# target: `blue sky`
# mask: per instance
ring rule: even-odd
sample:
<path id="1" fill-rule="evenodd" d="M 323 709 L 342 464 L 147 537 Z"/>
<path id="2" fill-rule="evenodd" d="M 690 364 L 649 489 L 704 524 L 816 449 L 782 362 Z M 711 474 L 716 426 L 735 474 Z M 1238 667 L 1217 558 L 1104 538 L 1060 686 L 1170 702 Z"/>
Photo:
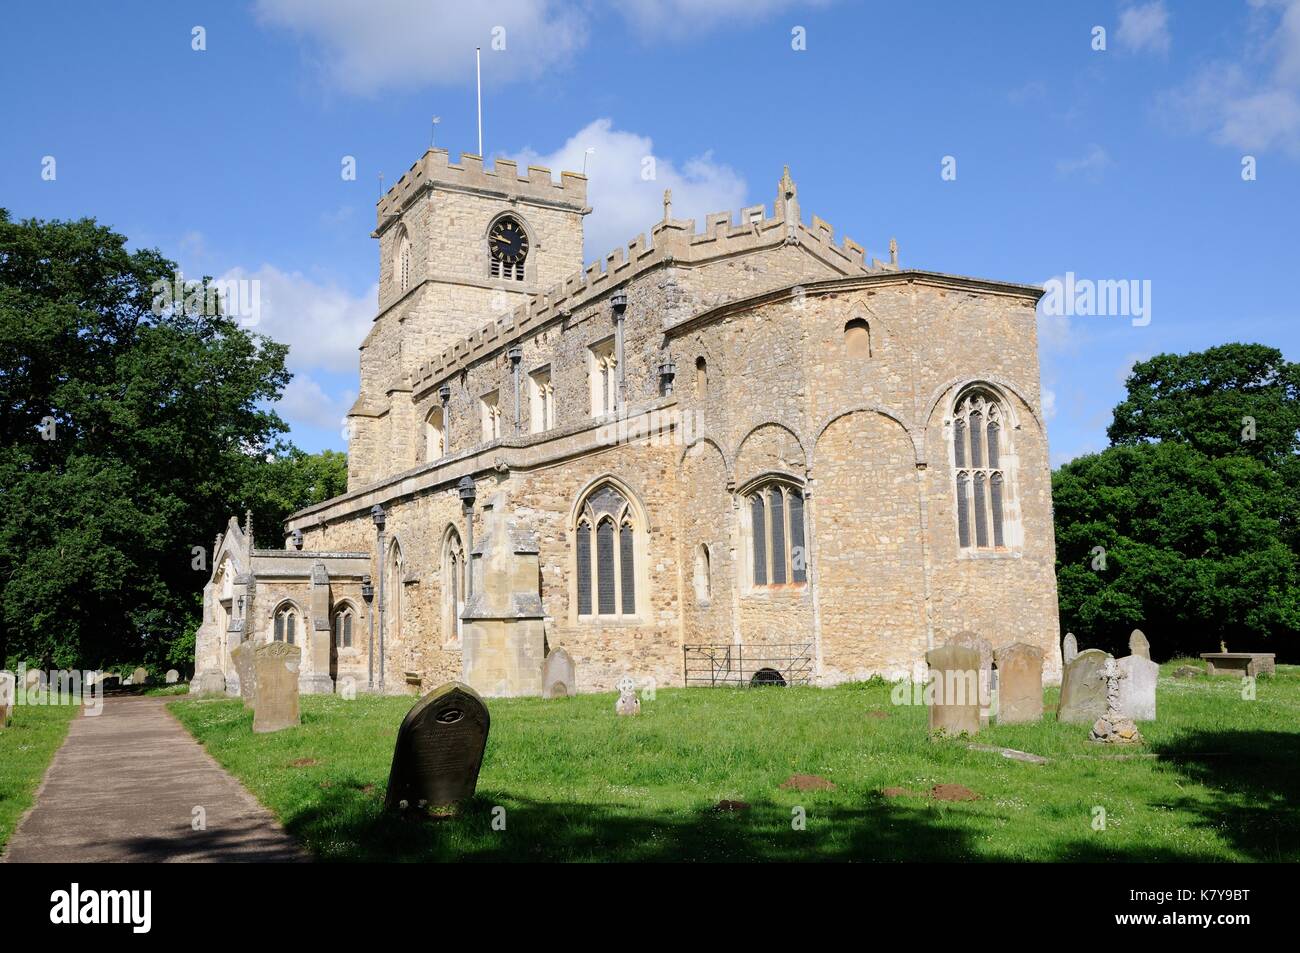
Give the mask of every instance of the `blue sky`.
<path id="1" fill-rule="evenodd" d="M 0 71 L 6 93 L 0 141 L 0 202 L 17 217 L 93 217 L 179 261 L 186 274 L 259 278 L 264 300 L 258 329 L 290 344 L 294 379 L 279 407 L 300 447 L 345 449 L 341 418 L 357 389 L 357 347 L 374 314 L 377 251 L 370 236 L 381 171 L 390 184 L 429 146 L 431 115 L 441 116 L 436 141 L 456 153 L 476 151 L 473 47 L 483 45 L 485 152 L 579 168 L 588 146 L 593 214 L 587 220 L 589 260 L 632 238 L 658 217 L 662 188 L 674 188 L 674 212 L 683 217 L 772 200 L 783 163 L 791 165 L 805 215 L 818 214 L 883 258 L 893 235 L 905 266 L 1033 283 L 1071 272 L 1083 279 L 1150 281 L 1150 324 L 1137 326 L 1126 316 L 1039 316 L 1044 394 L 1054 464 L 1100 447 L 1127 370 L 1136 358 L 1239 340 L 1265 342 L 1300 357 L 1297 306 L 1287 293 L 1300 250 L 1300 0 L 1036 2 L 795 3 L 778 0 L 630 0 L 616 5 L 507 0 L 467 7 L 433 0 L 52 3 L 6 5 Z M 656 156 L 657 181 L 639 178 L 644 155 Z M 356 157 L 356 180 L 340 175 L 344 156 Z M 1255 156 L 1257 178 L 1242 180 L 1245 155 Z M 956 159 L 956 179 L 941 177 L 944 156 Z M 490 49 L 497 26 L 504 26 L 505 51 Z M 1093 50 L 1096 26 L 1106 29 L 1106 50 Z M 203 27 L 206 50 L 192 49 L 194 27 Z M 55 158 L 55 179 L 41 178 L 46 156 Z M 803 27 L 807 49 L 792 49 L 795 28 Z"/>

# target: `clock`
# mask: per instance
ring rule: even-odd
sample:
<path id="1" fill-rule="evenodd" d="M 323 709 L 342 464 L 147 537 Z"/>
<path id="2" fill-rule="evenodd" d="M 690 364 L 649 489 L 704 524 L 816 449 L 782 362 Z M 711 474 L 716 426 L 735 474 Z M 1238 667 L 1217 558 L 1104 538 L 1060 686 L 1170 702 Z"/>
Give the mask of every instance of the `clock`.
<path id="1" fill-rule="evenodd" d="M 526 257 L 529 248 L 527 235 L 517 221 L 511 218 L 503 218 L 494 225 L 489 235 L 489 246 L 492 257 L 497 261 L 507 265 L 521 265 Z"/>

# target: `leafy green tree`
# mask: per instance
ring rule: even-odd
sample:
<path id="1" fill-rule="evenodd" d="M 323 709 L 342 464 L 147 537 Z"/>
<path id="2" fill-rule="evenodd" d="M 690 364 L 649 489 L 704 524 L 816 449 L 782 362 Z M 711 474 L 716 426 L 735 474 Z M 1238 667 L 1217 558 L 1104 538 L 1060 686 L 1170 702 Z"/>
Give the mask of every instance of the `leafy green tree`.
<path id="1" fill-rule="evenodd" d="M 272 523 L 317 493 L 338 490 L 339 455 L 314 459 L 280 442 L 286 427 L 271 407 L 290 377 L 285 368 L 286 347 L 246 330 L 204 303 L 201 297 L 160 307 L 156 282 L 173 281 L 177 268 L 156 250 L 128 251 L 125 238 L 92 220 L 15 222 L 0 211 L 0 539 L 0 658 L 28 657 L 47 665 L 104 667 L 119 663 L 176 661 L 172 648 L 196 621 L 195 594 L 206 581 L 212 541 L 230 513 L 250 508 Z M 278 525 L 263 544 L 281 543 Z"/>
<path id="2" fill-rule="evenodd" d="M 1161 355 L 1135 365 L 1109 431 L 1112 447 L 1067 463 L 1053 474 L 1061 625 L 1086 637 L 1086 644 L 1121 651 L 1132 628 L 1140 626 L 1163 653 L 1216 651 L 1221 641 L 1241 650 L 1269 647 L 1300 630 L 1299 470 L 1300 370 L 1276 350 L 1259 345 L 1230 344 L 1187 355 Z"/>

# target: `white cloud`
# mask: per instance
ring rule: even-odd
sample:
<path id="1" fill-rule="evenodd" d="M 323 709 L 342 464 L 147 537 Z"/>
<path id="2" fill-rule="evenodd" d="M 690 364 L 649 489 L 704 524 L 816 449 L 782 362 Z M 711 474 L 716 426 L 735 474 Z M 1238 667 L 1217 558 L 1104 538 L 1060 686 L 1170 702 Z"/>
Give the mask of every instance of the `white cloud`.
<path id="1" fill-rule="evenodd" d="M 586 41 L 586 15 L 583 7 L 542 0 L 495 0 L 492 4 L 434 0 L 256 0 L 255 11 L 261 23 L 290 30 L 309 41 L 310 58 L 333 84 L 351 93 L 370 95 L 384 88 L 473 82 L 475 47 L 482 47 L 485 82 L 502 82 L 535 75 L 550 67 L 565 64 Z M 494 39 L 504 41 L 504 49 L 494 49 Z"/>
<path id="2" fill-rule="evenodd" d="M 619 9 L 635 28 L 644 33 L 682 37 L 724 23 L 753 22 L 793 8 L 821 7 L 827 5 L 831 0 L 703 0 L 620 0 Z M 790 26 L 800 25 L 792 21 Z"/>
<path id="3" fill-rule="evenodd" d="M 1042 410 L 1044 419 L 1050 421 L 1056 416 L 1057 407 L 1056 403 L 1057 399 L 1056 394 L 1054 390 L 1043 385 L 1040 389 Z"/>
<path id="4" fill-rule="evenodd" d="M 1058 159 L 1056 165 L 1058 173 L 1065 176 L 1081 175 L 1087 178 L 1094 179 L 1099 178 L 1104 171 L 1113 164 L 1108 152 L 1096 143 L 1090 145 L 1084 155 L 1074 158 L 1066 158 Z"/>
<path id="5" fill-rule="evenodd" d="M 355 396 L 351 391 L 331 396 L 322 387 L 318 381 L 308 374 L 296 374 L 285 388 L 275 409 L 293 428 L 305 426 L 337 431 L 341 434 L 345 427 L 346 415 Z"/>
<path id="6" fill-rule="evenodd" d="M 1293 156 L 1300 156 L 1300 0 L 1251 0 L 1261 41 L 1247 45 L 1238 61 L 1220 61 L 1201 68 L 1186 85 L 1163 96 L 1161 106 L 1192 130 L 1208 133 L 1214 142 L 1248 152 L 1277 148 Z"/>
<path id="7" fill-rule="evenodd" d="M 609 118 L 596 119 L 565 142 L 560 148 L 544 156 L 529 148 L 513 156 L 523 169 L 529 164 L 546 166 L 554 170 L 581 170 L 588 147 L 596 151 L 587 157 L 588 201 L 594 211 L 585 221 L 587 259 L 601 257 L 637 237 L 663 218 L 663 190 L 671 188 L 673 218 L 695 218 L 699 229 L 707 213 L 728 210 L 736 211 L 746 204 L 747 184 L 737 172 L 708 153 L 684 160 L 679 166 L 669 158 L 655 153 L 651 138 L 615 128 Z M 643 177 L 652 169 L 653 179 Z"/>
<path id="8" fill-rule="evenodd" d="M 311 368 L 355 373 L 359 365 L 358 349 L 375 315 L 378 290 L 375 284 L 364 296 L 355 296 L 334 283 L 318 284 L 299 272 L 284 272 L 272 265 L 264 264 L 253 272 L 237 266 L 219 277 L 219 281 L 258 281 L 258 320 L 248 329 L 289 345 L 288 366 L 295 372 Z"/>
<path id="9" fill-rule="evenodd" d="M 1116 36 L 1120 47 L 1133 52 L 1148 50 L 1160 53 L 1168 53 L 1171 41 L 1168 27 L 1169 15 L 1163 0 L 1153 0 L 1148 3 L 1127 7 L 1121 11 Z"/>

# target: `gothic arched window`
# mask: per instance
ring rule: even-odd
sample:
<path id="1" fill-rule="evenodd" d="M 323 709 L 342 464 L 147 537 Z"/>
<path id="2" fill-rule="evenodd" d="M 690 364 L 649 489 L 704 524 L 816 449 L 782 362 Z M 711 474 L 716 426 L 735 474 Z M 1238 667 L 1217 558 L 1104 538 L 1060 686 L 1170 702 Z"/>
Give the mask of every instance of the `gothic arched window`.
<path id="1" fill-rule="evenodd" d="M 528 235 L 520 222 L 512 215 L 505 215 L 493 222 L 488 232 L 489 270 L 491 277 L 512 280 L 523 281 L 525 276 L 525 266 L 529 248 Z"/>
<path id="2" fill-rule="evenodd" d="M 637 615 L 639 536 L 645 529 L 626 497 L 610 483 L 603 483 L 589 493 L 579 508 L 575 529 L 575 593 L 578 616 L 631 617 Z"/>
<path id="3" fill-rule="evenodd" d="M 459 532 L 453 527 L 449 527 L 444 537 L 442 571 L 444 643 L 450 645 L 460 644 L 462 634 L 462 616 L 464 609 L 465 577 L 466 570 L 465 555 Z"/>
<path id="4" fill-rule="evenodd" d="M 354 647 L 353 636 L 355 624 L 355 613 L 351 605 L 345 603 L 336 613 L 334 619 L 335 648 L 340 649 L 349 649 Z"/>
<path id="5" fill-rule="evenodd" d="M 868 322 L 862 318 L 855 318 L 846 323 L 844 331 L 844 339 L 848 356 L 855 359 L 870 358 L 872 354 L 870 330 Z"/>
<path id="6" fill-rule="evenodd" d="M 426 462 L 432 462 L 441 458 L 446 453 L 445 419 L 443 407 L 434 407 L 426 418 L 425 425 L 426 447 Z"/>
<path id="7" fill-rule="evenodd" d="M 298 613 L 296 607 L 288 602 L 276 609 L 273 619 L 273 640 L 296 645 L 297 623 Z"/>
<path id="8" fill-rule="evenodd" d="M 955 408 L 952 432 L 959 548 L 964 549 L 999 549 L 1005 547 L 1004 524 L 1004 501 L 1006 481 L 1003 459 L 1005 451 L 1004 426 L 1005 414 L 999 401 L 992 393 L 982 389 L 973 389 L 960 396 Z"/>
<path id="9" fill-rule="evenodd" d="M 411 266 L 412 252 L 411 243 L 404 227 L 398 234 L 394 264 L 394 278 L 399 294 L 404 292 L 409 288 L 411 276 Z"/>
<path id="10" fill-rule="evenodd" d="M 747 492 L 749 523 L 751 582 L 755 588 L 807 582 L 807 567 L 804 509 L 805 501 L 802 489 L 784 480 L 768 480 Z"/>

